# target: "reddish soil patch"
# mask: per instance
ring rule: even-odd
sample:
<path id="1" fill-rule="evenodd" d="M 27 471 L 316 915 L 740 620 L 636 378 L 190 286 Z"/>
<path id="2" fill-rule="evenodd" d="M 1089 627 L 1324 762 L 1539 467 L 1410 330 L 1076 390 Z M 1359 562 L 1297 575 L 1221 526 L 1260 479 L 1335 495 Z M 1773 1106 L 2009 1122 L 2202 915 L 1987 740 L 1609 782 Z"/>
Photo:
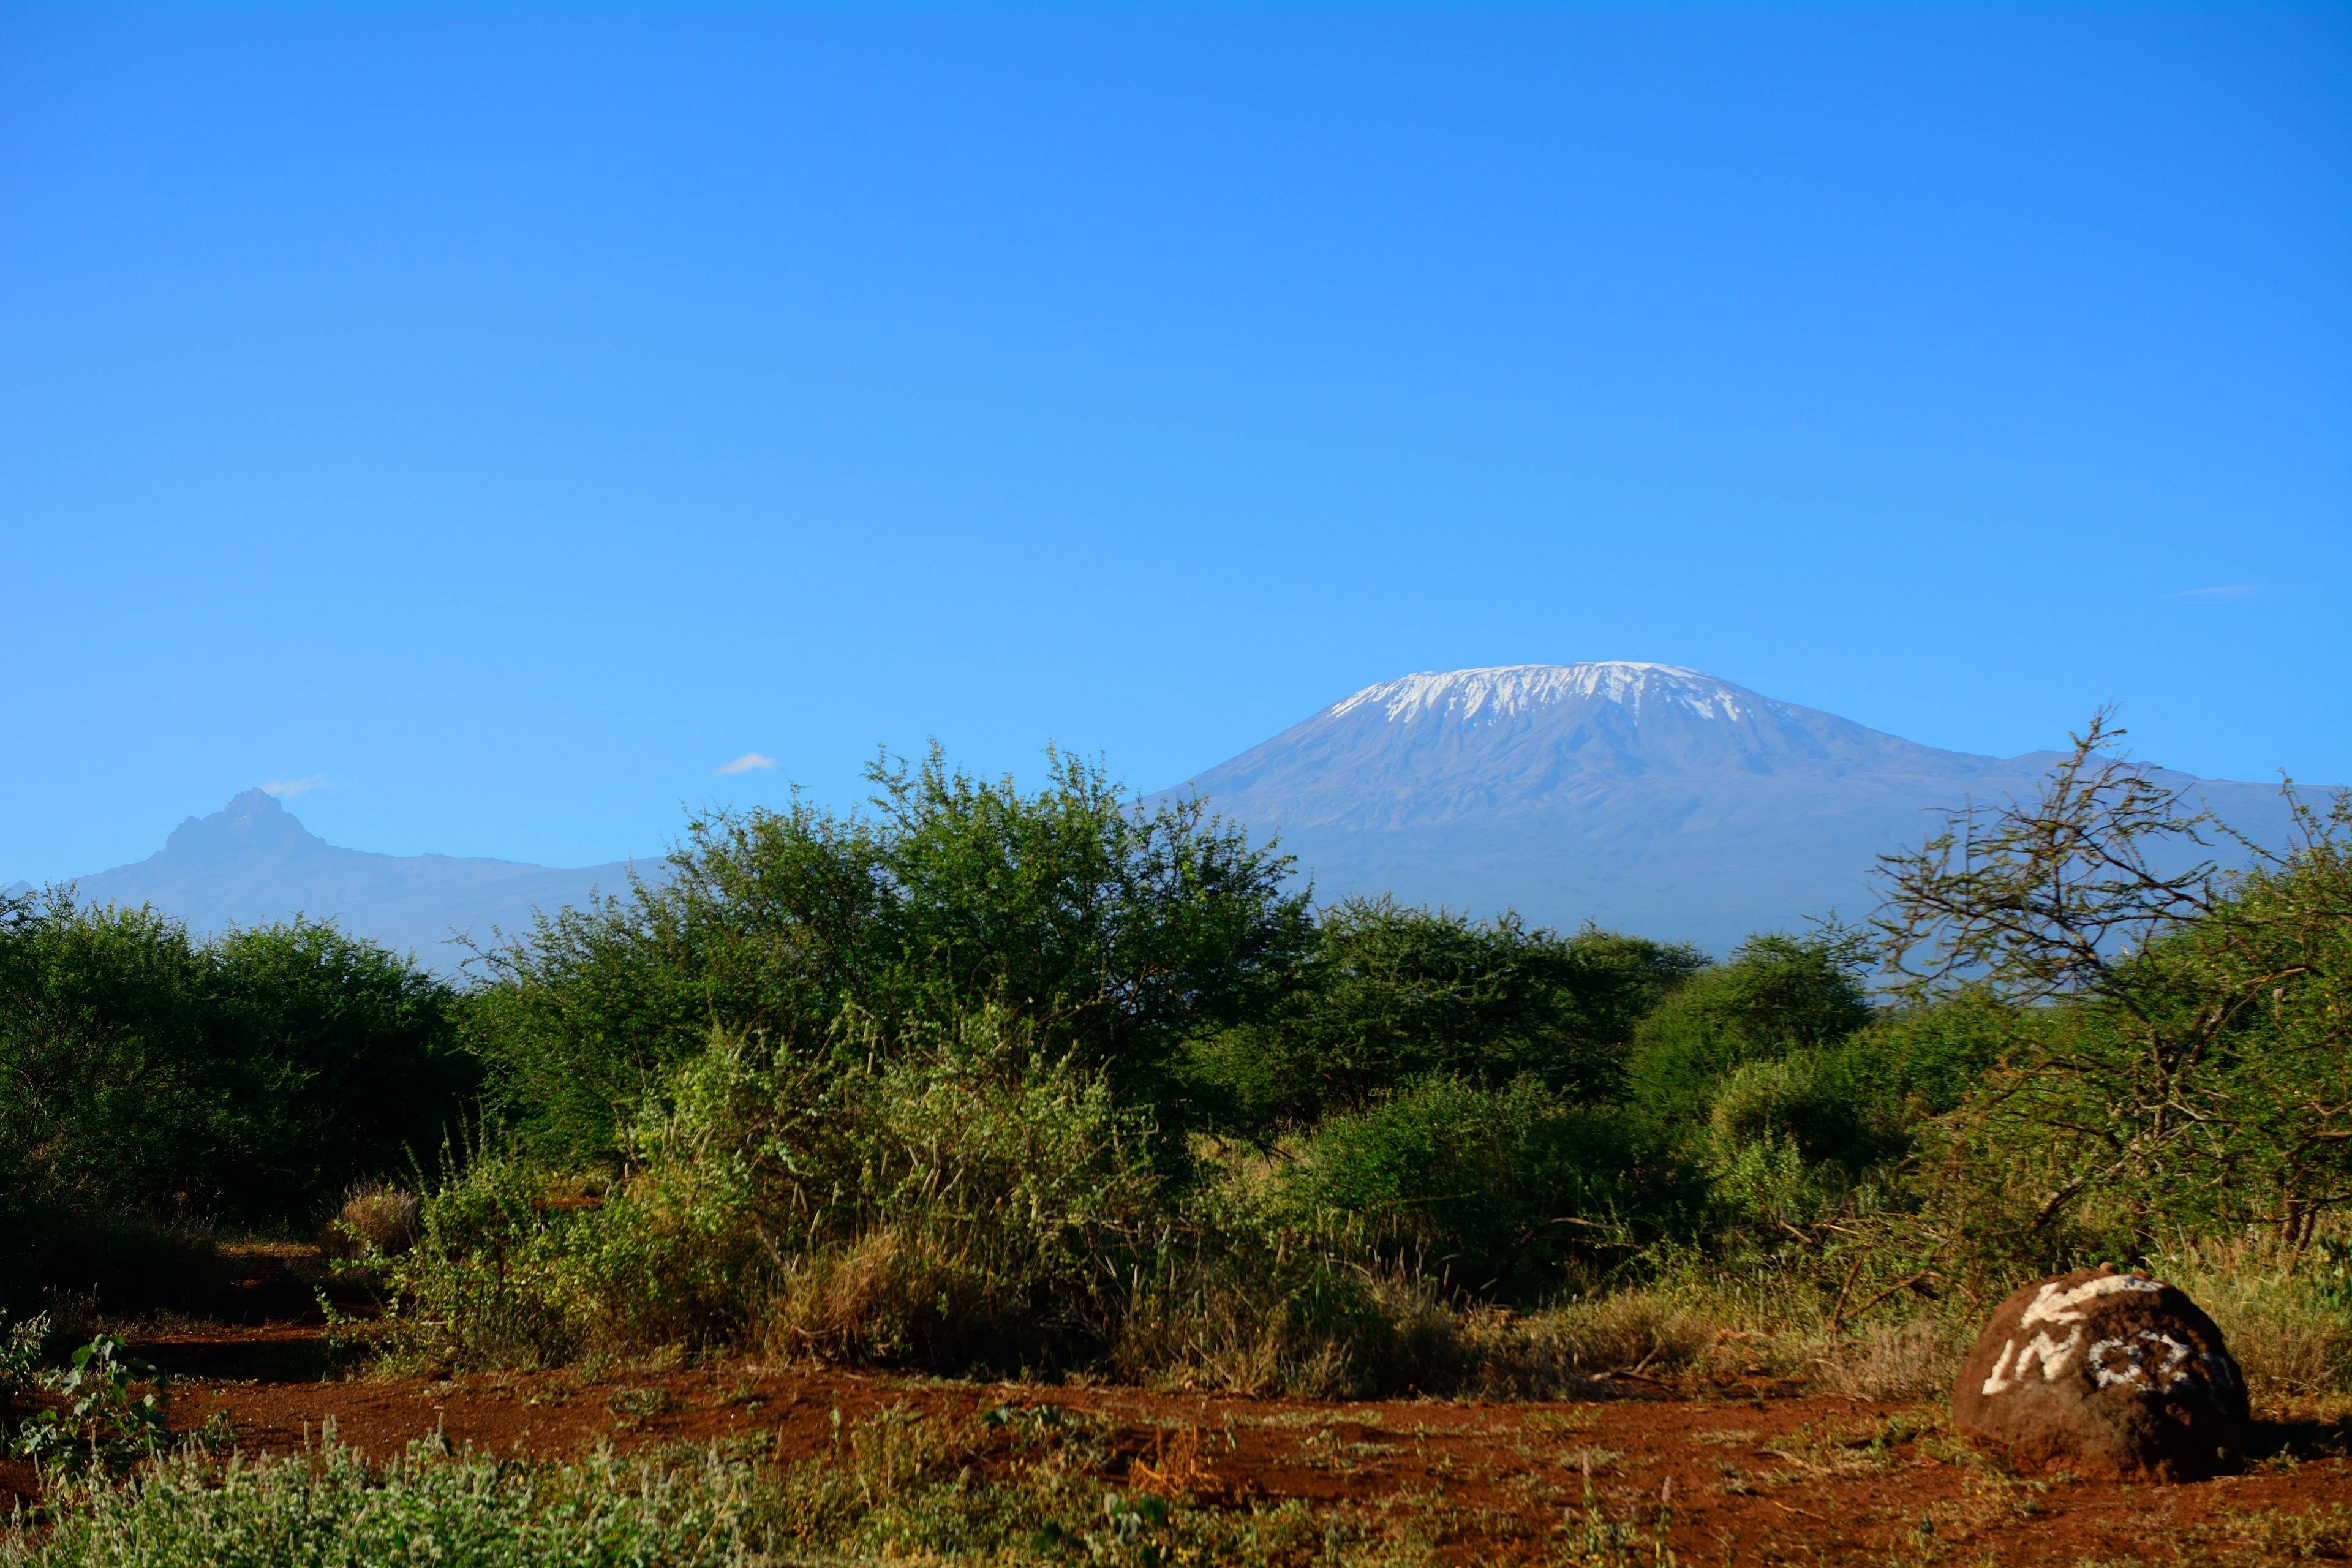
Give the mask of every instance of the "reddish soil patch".
<path id="1" fill-rule="evenodd" d="M 321 1378 L 322 1330 L 280 1323 L 142 1335 L 134 1348 L 180 1374 L 173 1425 L 191 1429 L 225 1412 L 246 1452 L 297 1451 L 332 1424 L 341 1440 L 382 1456 L 432 1434 L 500 1454 L 572 1457 L 596 1447 L 721 1441 L 740 1455 L 821 1459 L 842 1428 L 890 1405 L 957 1418 L 1004 1406 L 1053 1405 L 1097 1416 L 1113 1433 L 1106 1488 L 1133 1485 L 1137 1463 L 1189 1477 L 1191 1496 L 1213 1506 L 1298 1498 L 1320 1504 L 1371 1503 L 1403 1493 L 1441 1494 L 1446 1506 L 1486 1521 L 1445 1554 L 1463 1563 L 1542 1552 L 1568 1508 L 1581 1512 L 1588 1455 L 1593 1491 L 1611 1518 L 1652 1520 L 1671 1480 L 1674 1542 L 1685 1563 L 1879 1561 L 1932 1538 L 1964 1559 L 2020 1563 L 2150 1560 L 2150 1542 L 2177 1542 L 2202 1530 L 2210 1549 L 2257 1562 L 2262 1517 L 2352 1507 L 2352 1461 L 2341 1456 L 2345 1429 L 2314 1421 L 2264 1426 L 2266 1458 L 2242 1475 L 2175 1487 L 2010 1477 L 1950 1440 L 1941 1409 L 1822 1396 L 1646 1389 L 1642 1396 L 1598 1403 L 1473 1404 L 1434 1399 L 1331 1402 L 1160 1393 L 1129 1387 L 987 1384 L 743 1363 L 583 1380 L 565 1373 L 472 1375 L 454 1380 Z M 30 1491 L 29 1472 L 0 1464 L 0 1493 Z M 2331 1542 L 2305 1555 L 2342 1556 Z"/>

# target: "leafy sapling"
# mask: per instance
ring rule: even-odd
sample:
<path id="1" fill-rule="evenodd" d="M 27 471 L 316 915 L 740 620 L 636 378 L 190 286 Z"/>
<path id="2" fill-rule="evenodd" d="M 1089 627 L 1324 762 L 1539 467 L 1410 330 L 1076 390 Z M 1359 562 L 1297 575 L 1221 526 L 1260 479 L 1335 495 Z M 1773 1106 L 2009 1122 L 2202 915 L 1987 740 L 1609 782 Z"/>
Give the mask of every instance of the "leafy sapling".
<path id="1" fill-rule="evenodd" d="M 168 1434 L 169 1387 L 167 1379 L 153 1364 L 126 1356 L 121 1340 L 103 1333 L 74 1352 L 68 1368 L 41 1375 L 42 1385 L 63 1398 L 64 1407 L 46 1409 L 24 1427 L 16 1446 L 26 1456 L 68 1468 L 120 1469 L 159 1450 Z"/>

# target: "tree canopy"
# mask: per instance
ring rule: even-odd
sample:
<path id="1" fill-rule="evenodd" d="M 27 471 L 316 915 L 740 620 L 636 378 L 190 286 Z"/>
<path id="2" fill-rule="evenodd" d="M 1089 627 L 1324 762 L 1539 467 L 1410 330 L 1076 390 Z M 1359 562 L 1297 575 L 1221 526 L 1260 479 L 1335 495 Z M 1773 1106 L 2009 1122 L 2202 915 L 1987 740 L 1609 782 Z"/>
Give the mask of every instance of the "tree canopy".
<path id="1" fill-rule="evenodd" d="M 637 879 L 628 898 L 540 920 L 532 932 L 479 954 L 488 980 L 472 1014 L 472 1039 L 489 1065 L 499 1102 L 543 1147 L 587 1153 L 611 1145 L 616 1117 L 721 1026 L 772 1050 L 804 1054 L 830 1048 L 848 1018 L 869 1020 L 889 1039 L 989 1005 L 1009 1008 L 1034 1026 L 1040 1045 L 1103 1069 L 1118 1094 L 1176 1105 L 1170 1075 L 1177 1045 L 1190 1035 L 1231 1025 L 1270 999 L 1312 941 L 1305 891 L 1286 889 L 1290 861 L 1188 800 L 1145 806 L 1126 797 L 1097 764 L 1051 753 L 1046 782 L 1033 792 L 949 767 L 936 746 L 919 764 L 874 763 L 870 810 L 841 815 L 807 805 L 693 816 L 662 878 Z"/>

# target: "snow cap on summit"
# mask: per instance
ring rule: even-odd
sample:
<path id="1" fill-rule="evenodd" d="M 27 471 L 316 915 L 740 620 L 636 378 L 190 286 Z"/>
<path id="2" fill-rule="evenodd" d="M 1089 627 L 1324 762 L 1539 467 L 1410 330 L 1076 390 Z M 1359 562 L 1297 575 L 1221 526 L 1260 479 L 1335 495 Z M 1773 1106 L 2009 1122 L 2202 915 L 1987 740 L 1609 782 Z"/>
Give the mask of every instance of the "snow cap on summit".
<path id="1" fill-rule="evenodd" d="M 1570 701 L 1599 698 L 1640 710 L 1647 702 L 1663 702 L 1683 707 L 1703 718 L 1739 720 L 1760 709 L 1777 709 L 1784 706 L 1726 681 L 1682 667 L 1636 661 L 1599 661 L 1567 665 L 1535 664 L 1415 674 L 1365 688 L 1334 705 L 1328 715 L 1338 717 L 1361 708 L 1379 706 L 1391 723 L 1443 716 L 1491 722 Z"/>

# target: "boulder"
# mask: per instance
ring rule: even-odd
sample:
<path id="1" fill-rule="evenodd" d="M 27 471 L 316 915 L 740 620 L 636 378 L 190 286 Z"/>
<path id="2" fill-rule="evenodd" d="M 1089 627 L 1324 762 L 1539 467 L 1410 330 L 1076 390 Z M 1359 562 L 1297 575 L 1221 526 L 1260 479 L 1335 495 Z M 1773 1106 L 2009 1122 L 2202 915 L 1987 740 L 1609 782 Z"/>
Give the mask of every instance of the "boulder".
<path id="1" fill-rule="evenodd" d="M 2172 1481 L 2202 1479 L 2236 1464 L 2246 1442 L 2249 1406 L 2245 1383 L 2216 1325 L 2181 1290 L 2156 1279 L 2104 1266 L 2028 1284 L 2004 1300 L 1961 1366 L 1953 1394 L 1953 1426 L 1959 1434 L 2003 1452 L 2020 1468 Z"/>

